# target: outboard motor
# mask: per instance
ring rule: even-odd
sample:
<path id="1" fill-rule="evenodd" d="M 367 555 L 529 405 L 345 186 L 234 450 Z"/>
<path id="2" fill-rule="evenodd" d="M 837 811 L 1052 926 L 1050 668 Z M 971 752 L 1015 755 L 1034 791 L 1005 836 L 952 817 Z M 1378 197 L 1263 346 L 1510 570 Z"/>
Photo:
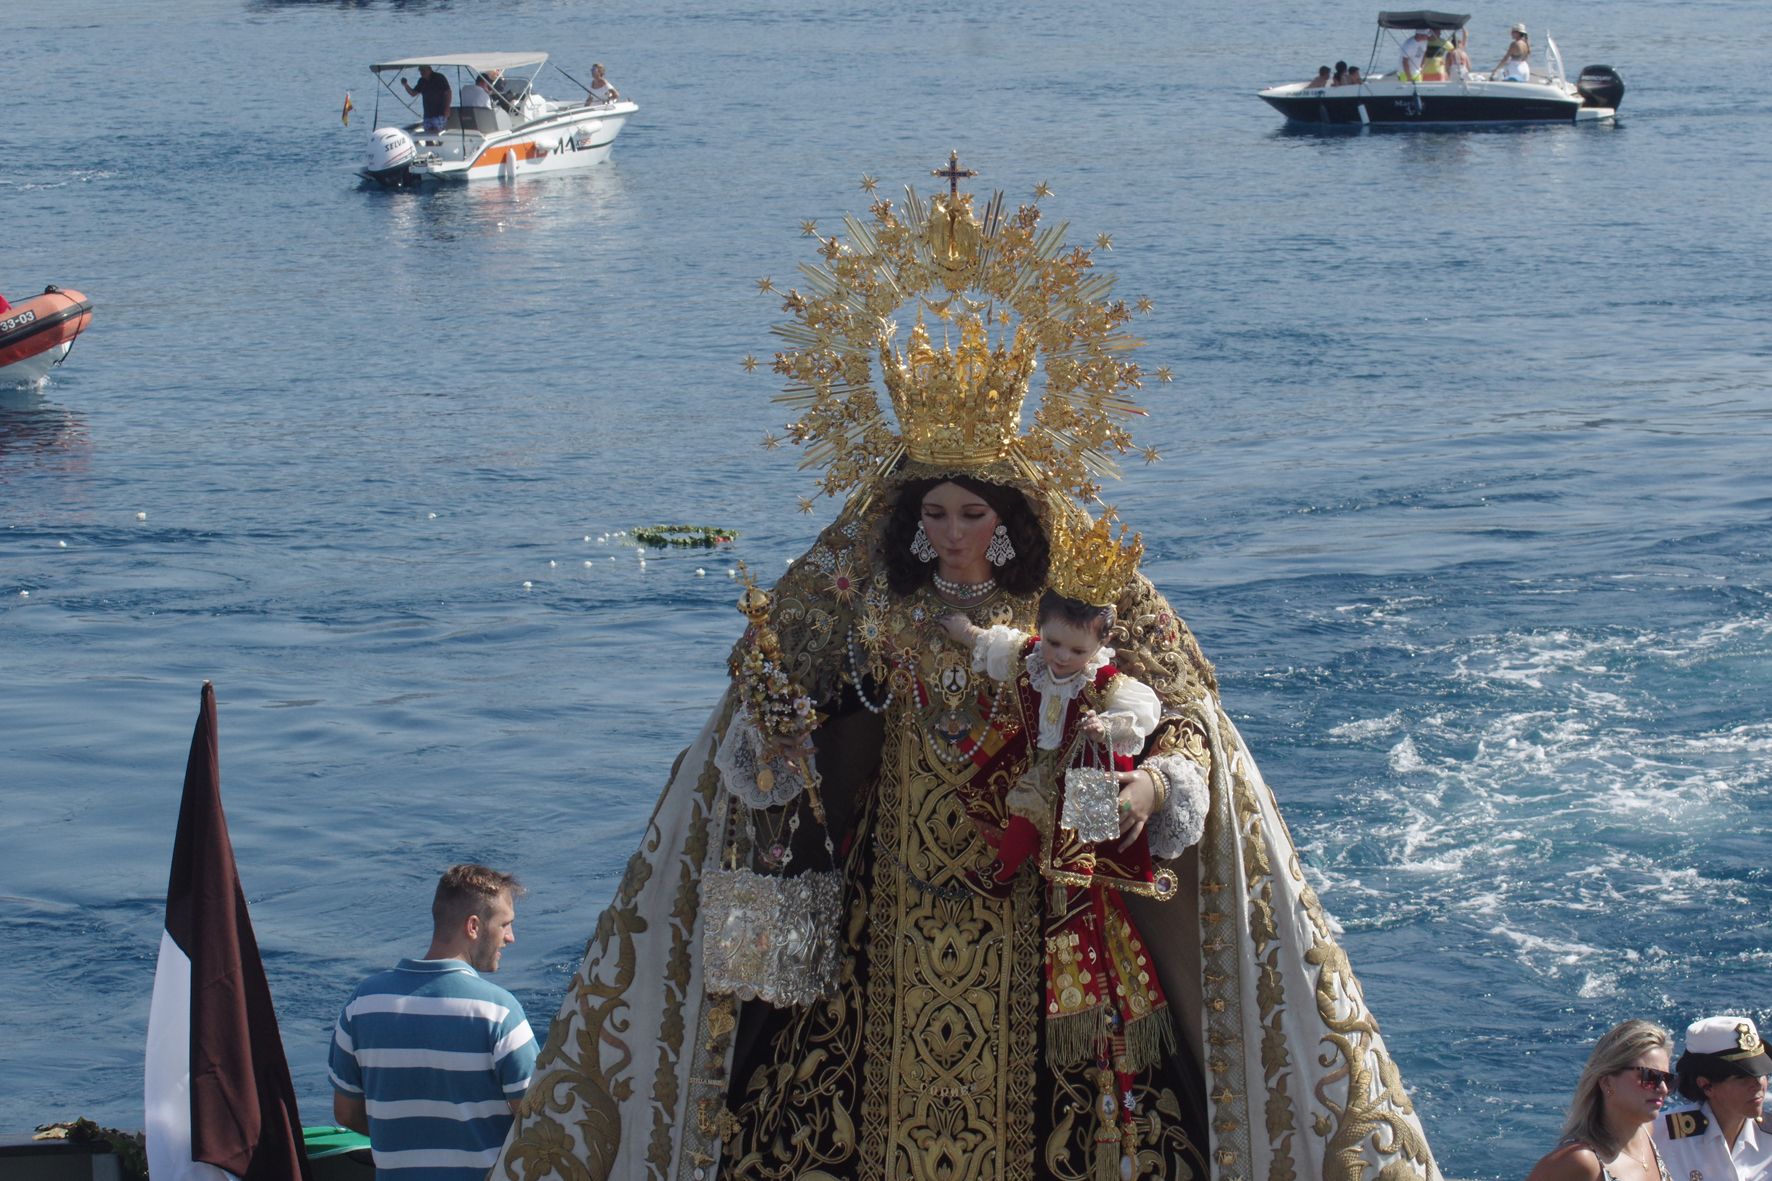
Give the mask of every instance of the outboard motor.
<path id="1" fill-rule="evenodd" d="M 397 127 L 387 126 L 375 130 L 370 141 L 364 174 L 382 185 L 392 187 L 410 183 L 409 169 L 417 153 L 414 141 L 405 131 Z"/>
<path id="2" fill-rule="evenodd" d="M 1622 78 L 1612 67 L 1605 65 L 1590 65 L 1583 68 L 1577 82 L 1577 89 L 1584 99 L 1583 105 L 1589 107 L 1617 109 L 1621 103 L 1625 88 Z"/>

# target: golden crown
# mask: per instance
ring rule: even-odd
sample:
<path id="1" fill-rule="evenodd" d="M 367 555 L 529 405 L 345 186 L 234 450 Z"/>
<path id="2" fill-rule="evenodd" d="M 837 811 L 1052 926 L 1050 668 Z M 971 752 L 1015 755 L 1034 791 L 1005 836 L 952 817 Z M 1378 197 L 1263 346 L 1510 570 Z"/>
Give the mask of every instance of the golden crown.
<path id="1" fill-rule="evenodd" d="M 960 348 L 935 350 L 922 322 L 913 327 L 908 348 L 902 353 L 885 337 L 880 346 L 881 369 L 906 453 L 916 462 L 963 467 L 983 467 L 1009 458 L 1020 437 L 1021 411 L 1035 363 L 1034 350 L 1021 344 L 1019 333 L 991 348 L 987 328 L 978 315 L 959 314 Z"/>
<path id="2" fill-rule="evenodd" d="M 1144 552 L 1141 534 L 1135 534 L 1127 541 L 1128 526 L 1121 521 L 1117 538 L 1111 531 L 1116 517 L 1111 508 L 1085 528 L 1081 520 L 1069 516 L 1049 522 L 1052 552 L 1050 587 L 1059 594 L 1095 606 L 1111 606 L 1117 602 L 1137 571 Z"/>
<path id="3" fill-rule="evenodd" d="M 872 222 L 844 217 L 845 236 L 819 236 L 815 222 L 802 222 L 803 233 L 819 238 L 822 263 L 801 265 L 803 284 L 780 298 L 791 318 L 773 329 L 786 346 L 774 356 L 772 369 L 788 381 L 776 400 L 794 410 L 784 440 L 804 447 L 803 467 L 822 467 L 821 489 L 829 496 L 852 491 L 867 498 L 906 457 L 933 470 L 987 475 L 1008 470 L 1029 487 L 1097 500 L 1102 477 L 1118 474 L 1114 457 L 1133 450 L 1125 421 L 1142 413 L 1129 392 L 1142 386 L 1143 372 L 1128 356 L 1142 343 L 1126 329 L 1135 311 L 1149 312 L 1150 302 L 1112 299 L 1114 276 L 1096 269 L 1092 250 L 1065 245 L 1066 226 L 1042 228 L 1036 202 L 1009 212 L 999 191 L 975 214 L 972 194 L 958 192 L 959 178 L 973 175 L 951 153 L 948 168 L 935 170 L 950 189 L 927 202 L 908 186 L 902 209 L 882 198 L 871 205 Z M 1023 431 L 1022 411 L 1036 367 L 1045 375 L 1031 427 Z M 915 308 L 915 321 L 903 345 L 893 315 Z M 871 381 L 876 358 L 892 409 L 889 417 Z M 941 322 L 939 349 L 925 318 Z M 763 445 L 777 447 L 784 439 L 769 433 Z M 767 277 L 758 289 L 780 295 Z M 1105 234 L 1096 249 L 1112 248 Z"/>

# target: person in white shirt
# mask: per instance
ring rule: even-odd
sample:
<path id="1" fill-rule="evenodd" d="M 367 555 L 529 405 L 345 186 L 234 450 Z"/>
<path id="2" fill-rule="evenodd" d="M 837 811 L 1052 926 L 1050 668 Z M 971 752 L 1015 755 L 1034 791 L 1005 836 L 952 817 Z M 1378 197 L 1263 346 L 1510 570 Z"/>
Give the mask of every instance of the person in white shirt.
<path id="1" fill-rule="evenodd" d="M 1425 30 L 1418 30 L 1411 38 L 1403 42 L 1400 62 L 1399 81 L 1419 81 L 1421 76 L 1421 67 L 1427 51 L 1427 45 L 1430 34 Z"/>
<path id="2" fill-rule="evenodd" d="M 1491 74 L 1492 79 L 1521 82 L 1530 82 L 1530 40 L 1526 25 L 1516 23 L 1511 27 L 1509 45 L 1502 58 Z"/>
<path id="3" fill-rule="evenodd" d="M 477 75 L 472 83 L 464 87 L 460 96 L 459 105 L 465 108 L 491 108 L 492 104 L 490 90 L 484 74 Z"/>
<path id="4" fill-rule="evenodd" d="M 616 89 L 608 83 L 602 63 L 593 63 L 591 81 L 587 88 L 587 99 L 585 105 L 601 105 L 618 101 L 620 96 Z"/>
<path id="5" fill-rule="evenodd" d="M 1654 1126 L 1655 1142 L 1672 1176 L 1680 1181 L 1772 1181 L 1772 1123 L 1763 1110 L 1772 1062 L 1752 1020 L 1743 1016 L 1716 1016 L 1693 1022 L 1686 1031 L 1685 1051 L 1676 1065 L 1680 1094 L 1692 1104 L 1665 1114 Z"/>

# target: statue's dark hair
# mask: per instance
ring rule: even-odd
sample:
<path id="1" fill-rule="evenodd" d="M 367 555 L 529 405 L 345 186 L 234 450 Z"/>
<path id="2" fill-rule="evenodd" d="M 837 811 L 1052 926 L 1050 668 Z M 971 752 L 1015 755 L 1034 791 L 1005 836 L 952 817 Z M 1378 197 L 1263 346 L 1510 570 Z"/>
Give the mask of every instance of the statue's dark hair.
<path id="1" fill-rule="evenodd" d="M 996 512 L 1014 548 L 1015 557 L 993 573 L 1000 587 L 1014 594 L 1028 594 L 1044 588 L 1050 565 L 1050 547 L 1043 527 L 1022 493 L 1016 489 L 960 476 L 915 480 L 900 486 L 896 500 L 886 520 L 882 536 L 883 560 L 890 588 L 903 596 L 930 582 L 936 563 L 921 563 L 909 550 L 920 520 L 923 499 L 930 490 L 944 483 L 953 483 L 979 496 Z"/>
<path id="2" fill-rule="evenodd" d="M 1104 641 L 1112 628 L 1116 615 L 1114 606 L 1096 606 L 1078 599 L 1065 596 L 1049 588 L 1043 594 L 1038 604 L 1037 619 L 1042 630 L 1049 619 L 1057 619 L 1087 630 L 1099 640 Z"/>

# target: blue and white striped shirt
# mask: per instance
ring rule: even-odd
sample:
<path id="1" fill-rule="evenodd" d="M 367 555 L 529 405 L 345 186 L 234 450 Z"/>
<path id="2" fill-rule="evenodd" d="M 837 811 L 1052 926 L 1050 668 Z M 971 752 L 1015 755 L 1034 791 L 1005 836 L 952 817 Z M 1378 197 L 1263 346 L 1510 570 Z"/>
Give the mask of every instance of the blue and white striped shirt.
<path id="1" fill-rule="evenodd" d="M 464 961 L 406 959 L 393 969 L 370 977 L 357 989 L 338 1018 L 329 1058 L 329 1075 L 337 1091 L 364 1098 L 377 1174 L 381 1181 L 482 1181 L 498 1154 L 513 1119 L 508 1102 L 523 1097 L 538 1053 L 523 1007 L 509 992 L 485 980 Z"/>

